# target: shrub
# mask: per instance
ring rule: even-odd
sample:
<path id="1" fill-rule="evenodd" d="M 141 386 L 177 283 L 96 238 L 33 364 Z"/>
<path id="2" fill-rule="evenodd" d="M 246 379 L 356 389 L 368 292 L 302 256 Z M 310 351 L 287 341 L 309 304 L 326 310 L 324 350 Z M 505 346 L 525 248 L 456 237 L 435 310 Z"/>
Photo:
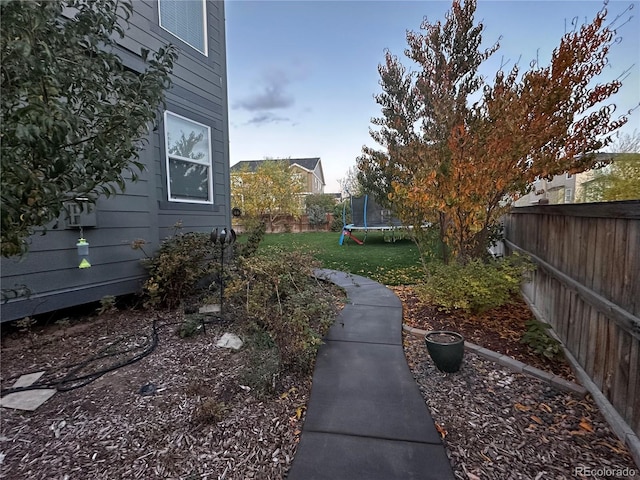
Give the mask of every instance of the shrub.
<path id="1" fill-rule="evenodd" d="M 223 420 L 227 416 L 230 411 L 230 407 L 226 403 L 213 398 L 209 398 L 202 401 L 193 411 L 191 421 L 197 426 L 214 425 Z"/>
<path id="2" fill-rule="evenodd" d="M 326 213 L 321 205 L 312 205 L 307 208 L 307 213 L 309 224 L 314 226 L 315 229 L 318 226 L 323 225 L 327 223 L 327 217 Z"/>
<path id="3" fill-rule="evenodd" d="M 305 208 L 308 209 L 311 207 L 318 207 L 324 213 L 328 213 L 332 211 L 335 205 L 334 196 L 327 194 L 311 194 L 305 196 Z"/>
<path id="4" fill-rule="evenodd" d="M 479 313 L 508 303 L 513 295 L 517 293 L 528 272 L 532 271 L 533 266 L 530 262 L 519 256 L 514 255 L 504 260 L 495 260 L 485 263 L 480 260 L 474 260 L 464 265 L 454 263 L 447 265 L 439 264 L 432 266 L 432 271 L 424 285 L 417 289 L 422 299 L 439 306 L 446 311 L 459 309 L 472 313 Z"/>
<path id="5" fill-rule="evenodd" d="M 182 338 L 189 338 L 194 336 L 202 330 L 204 317 L 200 314 L 187 314 L 184 318 L 177 331 L 178 335 Z"/>
<path id="6" fill-rule="evenodd" d="M 527 330 L 521 339 L 521 343 L 525 344 L 532 348 L 536 354 L 541 355 L 552 360 L 560 356 L 562 352 L 562 348 L 559 342 L 548 334 L 548 330 L 551 325 L 535 320 L 530 320 L 526 322 Z"/>
<path id="7" fill-rule="evenodd" d="M 148 303 L 154 306 L 164 306 L 172 308 L 196 294 L 206 295 L 213 288 L 218 288 L 215 280 L 219 280 L 220 270 L 220 246 L 211 242 L 210 234 L 192 232 L 188 233 L 179 233 L 165 240 L 161 245 L 159 250 L 153 257 L 149 257 L 142 247 L 147 243 L 143 240 L 133 241 L 132 248 L 141 250 L 148 256 L 142 261 L 150 276 L 144 286 L 144 292 L 148 298 Z M 225 261 L 228 261 L 232 251 L 236 257 L 248 257 L 254 254 L 263 238 L 266 228 L 264 223 L 256 223 L 251 230 L 246 233 L 246 239 L 239 241 L 231 248 L 225 247 Z M 176 230 L 182 227 L 178 224 Z"/>
<path id="8" fill-rule="evenodd" d="M 100 300 L 100 307 L 97 311 L 99 315 L 110 313 L 117 311 L 116 303 L 117 301 L 116 297 L 111 295 L 105 295 Z"/>
<path id="9" fill-rule="evenodd" d="M 183 234 L 178 234 L 164 241 L 154 257 L 142 260 L 149 273 L 149 277 L 145 283 L 144 290 L 149 298 L 149 303 L 155 306 L 162 305 L 172 308 L 178 305 L 184 299 L 194 294 L 197 288 L 202 288 L 201 281 L 219 271 L 219 246 L 215 246 L 210 240 L 209 234 L 192 232 Z"/>
<path id="10" fill-rule="evenodd" d="M 254 324 L 250 326 L 251 333 L 247 341 L 249 351 L 248 366 L 242 372 L 240 376 L 240 382 L 250 387 L 254 395 L 258 398 L 265 398 L 272 394 L 276 391 L 276 384 L 279 377 L 280 368 L 280 359 L 278 349 L 271 337 L 267 332 L 257 325 Z"/>
<path id="11" fill-rule="evenodd" d="M 287 252 L 277 248 L 271 248 L 247 258 L 239 258 L 233 274 L 233 279 L 227 286 L 225 291 L 228 298 L 228 308 L 235 311 L 236 318 L 244 318 L 254 327 L 265 332 L 277 347 L 280 369 L 298 372 L 306 372 L 310 370 L 322 337 L 334 317 L 333 298 L 328 292 L 323 284 L 314 278 L 312 268 L 317 264 L 309 255 L 294 251 Z"/>
<path id="12" fill-rule="evenodd" d="M 333 221 L 331 226 L 331 230 L 337 232 L 342 231 L 344 225 L 343 212 L 346 216 L 346 222 L 347 224 L 351 222 L 351 212 L 350 203 L 348 199 L 334 206 L 333 213 Z"/>
<path id="13" fill-rule="evenodd" d="M 266 232 L 266 226 L 264 222 L 259 222 L 244 234 L 240 236 L 239 241 L 233 246 L 235 256 L 240 257 L 249 257 L 256 252 Z M 246 240 L 243 238 L 246 234 Z"/>

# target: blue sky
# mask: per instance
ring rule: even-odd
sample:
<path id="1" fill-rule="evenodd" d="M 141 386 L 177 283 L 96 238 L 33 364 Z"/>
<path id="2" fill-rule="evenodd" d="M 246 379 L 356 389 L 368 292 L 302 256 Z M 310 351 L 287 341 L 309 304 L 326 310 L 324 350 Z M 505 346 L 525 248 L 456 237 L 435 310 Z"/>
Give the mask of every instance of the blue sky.
<path id="1" fill-rule="evenodd" d="M 443 1 L 328 1 L 324 0 L 268 1 L 227 0 L 225 1 L 230 139 L 230 163 L 267 157 L 321 157 L 328 192 L 339 192 L 338 182 L 355 163 L 363 145 L 376 146 L 369 135 L 370 119 L 381 113 L 372 95 L 379 93 L 377 65 L 383 60 L 385 48 L 402 58 L 406 45 L 405 30 L 418 30 L 424 16 L 433 21 L 442 20 L 451 3 Z M 479 0 L 475 18 L 484 23 L 483 44 L 488 47 L 502 37 L 499 50 L 480 70 L 491 80 L 502 62 L 508 70 L 519 58 L 522 71 L 537 57 L 541 65 L 547 65 L 553 49 L 576 17 L 580 23 L 591 20 L 602 6 L 602 1 L 515 1 Z M 608 6 L 608 21 L 621 17 L 614 23 L 622 40 L 612 48 L 603 80 L 616 78 L 628 70 L 623 87 L 614 100 L 620 112 L 631 109 L 640 102 L 640 2 L 612 0 Z M 637 108 L 623 131 L 629 133 L 640 126 L 640 108 Z M 410 66 L 408 58 L 403 64 Z"/>

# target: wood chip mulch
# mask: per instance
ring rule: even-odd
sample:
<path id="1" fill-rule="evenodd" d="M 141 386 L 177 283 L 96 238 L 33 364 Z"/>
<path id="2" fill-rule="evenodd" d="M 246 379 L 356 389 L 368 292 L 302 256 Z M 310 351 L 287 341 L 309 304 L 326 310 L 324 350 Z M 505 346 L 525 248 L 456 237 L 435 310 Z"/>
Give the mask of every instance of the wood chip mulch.
<path id="1" fill-rule="evenodd" d="M 467 341 L 474 343 L 483 347 L 514 358 L 527 364 L 553 373 L 571 381 L 576 381 L 575 376 L 567 363 L 563 360 L 550 360 L 537 354 L 527 345 L 519 342 L 526 329 L 525 322 L 534 318 L 528 306 L 521 297 L 514 298 L 511 303 L 480 314 L 473 315 L 462 311 L 449 312 L 443 311 L 434 306 L 420 300 L 412 287 L 407 286 L 401 287 L 391 287 L 402 300 L 404 321 L 407 325 L 424 330 L 451 330 L 461 333 Z"/>
<path id="2" fill-rule="evenodd" d="M 406 333 L 404 343 L 407 360 L 443 440 L 456 477 L 468 480 L 552 479 L 587 478 L 610 479 L 617 478 L 640 479 L 640 470 L 625 447 L 610 429 L 591 397 L 581 398 L 555 389 L 535 378 L 517 373 L 472 353 L 466 351 L 461 371 L 449 374 L 438 371 L 429 356 L 423 339 Z M 445 314 L 421 302 L 409 287 L 393 288 L 403 300 L 405 323 L 424 330 L 456 330 L 472 342 L 573 380 L 569 367 L 561 361 L 554 365 L 530 352 L 518 341 L 524 331 L 524 322 L 532 317 L 525 303 L 520 302 L 478 317 Z"/>
<path id="3" fill-rule="evenodd" d="M 207 326 L 206 333 L 182 340 L 175 332 L 182 313 L 164 313 L 158 323 L 159 342 L 155 351 L 138 362 L 110 372 L 86 386 L 66 392 L 59 392 L 33 412 L 1 409 L 0 456 L 0 478 L 15 479 L 281 479 L 289 469 L 297 446 L 310 388 L 310 378 L 278 378 L 276 395 L 266 400 L 255 397 L 242 383 L 242 370 L 248 363 L 247 350 L 236 352 L 214 346 L 226 330 L 224 326 Z M 52 326 L 27 334 L 2 335 L 2 389 L 10 387 L 18 375 L 43 369 L 48 372 L 43 379 L 54 379 L 69 369 L 63 367 L 93 357 L 106 346 L 127 343 L 131 348 L 129 355 L 144 347 L 152 330 L 152 319 L 147 312 L 128 311 L 108 316 L 101 316 L 69 328 Z M 154 394 L 143 396 L 141 388 L 153 384 Z M 115 362 L 116 358 L 109 357 L 103 362 Z"/>
<path id="4" fill-rule="evenodd" d="M 311 385 L 311 376 L 278 378 L 274 397 L 258 398 L 242 384 L 242 374 L 249 362 L 250 351 L 235 352 L 214 346 L 224 332 L 233 330 L 233 325 L 209 325 L 204 333 L 184 340 L 175 333 L 183 313 L 127 310 L 93 317 L 71 325 L 51 325 L 23 333 L 2 331 L 1 389 L 9 388 L 19 375 L 45 369 L 44 381 L 55 381 L 71 369 L 78 368 L 78 374 L 119 359 L 107 354 L 124 345 L 131 356 L 145 349 L 151 337 L 153 320 L 158 318 L 158 346 L 152 353 L 137 362 L 115 370 L 80 388 L 57 393 L 34 412 L 0 409 L 0 479 L 44 478 L 49 479 L 284 479 L 291 465 L 300 436 Z M 621 478 L 613 476 L 581 475 L 575 468 L 624 468 L 637 470 L 624 446 L 613 436 L 590 398 L 583 399 L 555 391 L 533 378 L 514 373 L 469 353 L 460 373 L 442 375 L 431 363 L 422 339 L 405 335 L 405 349 L 410 367 L 443 437 L 456 477 L 462 479 Z M 510 324 L 508 313 L 501 314 L 498 331 L 491 332 L 480 320 L 467 318 L 448 325 L 444 316 L 419 303 L 409 289 L 395 289 L 405 303 L 405 322 L 422 329 L 457 328 L 471 341 L 542 368 L 517 341 L 520 326 Z M 81 364 L 102 351 L 98 364 Z M 153 387 L 150 395 L 141 394 L 150 383 Z M 562 367 L 554 372 L 569 376 Z"/>

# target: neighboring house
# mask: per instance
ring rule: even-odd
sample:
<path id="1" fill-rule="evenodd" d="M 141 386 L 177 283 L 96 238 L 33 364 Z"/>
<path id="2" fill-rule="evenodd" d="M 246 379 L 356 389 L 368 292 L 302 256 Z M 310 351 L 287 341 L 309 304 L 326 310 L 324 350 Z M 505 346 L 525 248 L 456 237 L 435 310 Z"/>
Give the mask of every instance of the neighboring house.
<path id="1" fill-rule="evenodd" d="M 260 160 L 240 161 L 231 167 L 231 173 L 244 171 L 255 172 L 261 162 L 268 161 L 284 161 L 288 162 L 290 166 L 304 181 L 304 195 L 324 193 L 325 181 L 320 158 L 299 158 L 295 159 L 274 159 Z"/>
<path id="2" fill-rule="evenodd" d="M 555 204 L 574 203 L 585 197 L 585 190 L 588 186 L 589 181 L 593 179 L 594 174 L 594 170 L 589 170 L 576 174 L 565 174 L 554 176 L 551 180 L 539 179 L 534 182 L 532 188 L 531 192 L 521 197 L 515 202 L 514 206 L 526 206 L 534 204 Z M 608 153 L 597 153 L 598 160 L 603 161 L 613 158 L 618 154 Z"/>
<path id="3" fill-rule="evenodd" d="M 341 193 L 327 193 L 327 195 L 330 195 L 333 199 L 336 205 L 342 202 L 343 200 L 343 194 Z"/>
<path id="4" fill-rule="evenodd" d="M 77 213 L 51 224 L 46 234 L 31 236 L 29 253 L 22 259 L 2 259 L 1 270 L 3 297 L 28 289 L 29 295 L 10 299 L 0 306 L 1 320 L 6 321 L 99 300 L 105 295 L 120 295 L 139 291 L 147 274 L 141 264 L 142 252 L 131 247 L 134 241 L 145 240 L 144 249 L 149 255 L 156 250 L 163 239 L 175 232 L 174 225 L 181 224 L 183 232 L 196 231 L 206 232 L 231 225 L 228 141 L 228 119 L 224 5 L 222 0 L 155 1 L 134 1 L 130 28 L 120 43 L 119 54 L 125 64 L 134 71 L 143 71 L 144 65 L 139 55 L 141 47 L 156 50 L 170 42 L 180 50 L 173 71 L 173 86 L 166 94 L 166 109 L 160 119 L 159 128 L 150 134 L 149 143 L 139 157 L 146 167 L 138 182 L 128 184 L 124 194 L 99 199 L 92 213 Z M 88 241 L 91 268 L 80 269 L 76 245 L 81 235 Z M 201 136 L 196 145 L 197 155 L 180 155 L 178 140 L 183 136 Z"/>

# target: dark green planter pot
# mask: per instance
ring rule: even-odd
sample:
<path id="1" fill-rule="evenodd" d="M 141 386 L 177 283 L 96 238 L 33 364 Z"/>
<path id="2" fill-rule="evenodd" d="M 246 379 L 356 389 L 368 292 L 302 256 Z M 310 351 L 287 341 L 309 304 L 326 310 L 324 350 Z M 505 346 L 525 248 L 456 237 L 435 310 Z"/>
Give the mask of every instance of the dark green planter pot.
<path id="1" fill-rule="evenodd" d="M 430 331 L 425 336 L 425 340 L 428 351 L 437 368 L 441 371 L 449 373 L 457 372 L 460 368 L 463 360 L 464 348 L 464 337 L 458 333 L 450 331 Z"/>

